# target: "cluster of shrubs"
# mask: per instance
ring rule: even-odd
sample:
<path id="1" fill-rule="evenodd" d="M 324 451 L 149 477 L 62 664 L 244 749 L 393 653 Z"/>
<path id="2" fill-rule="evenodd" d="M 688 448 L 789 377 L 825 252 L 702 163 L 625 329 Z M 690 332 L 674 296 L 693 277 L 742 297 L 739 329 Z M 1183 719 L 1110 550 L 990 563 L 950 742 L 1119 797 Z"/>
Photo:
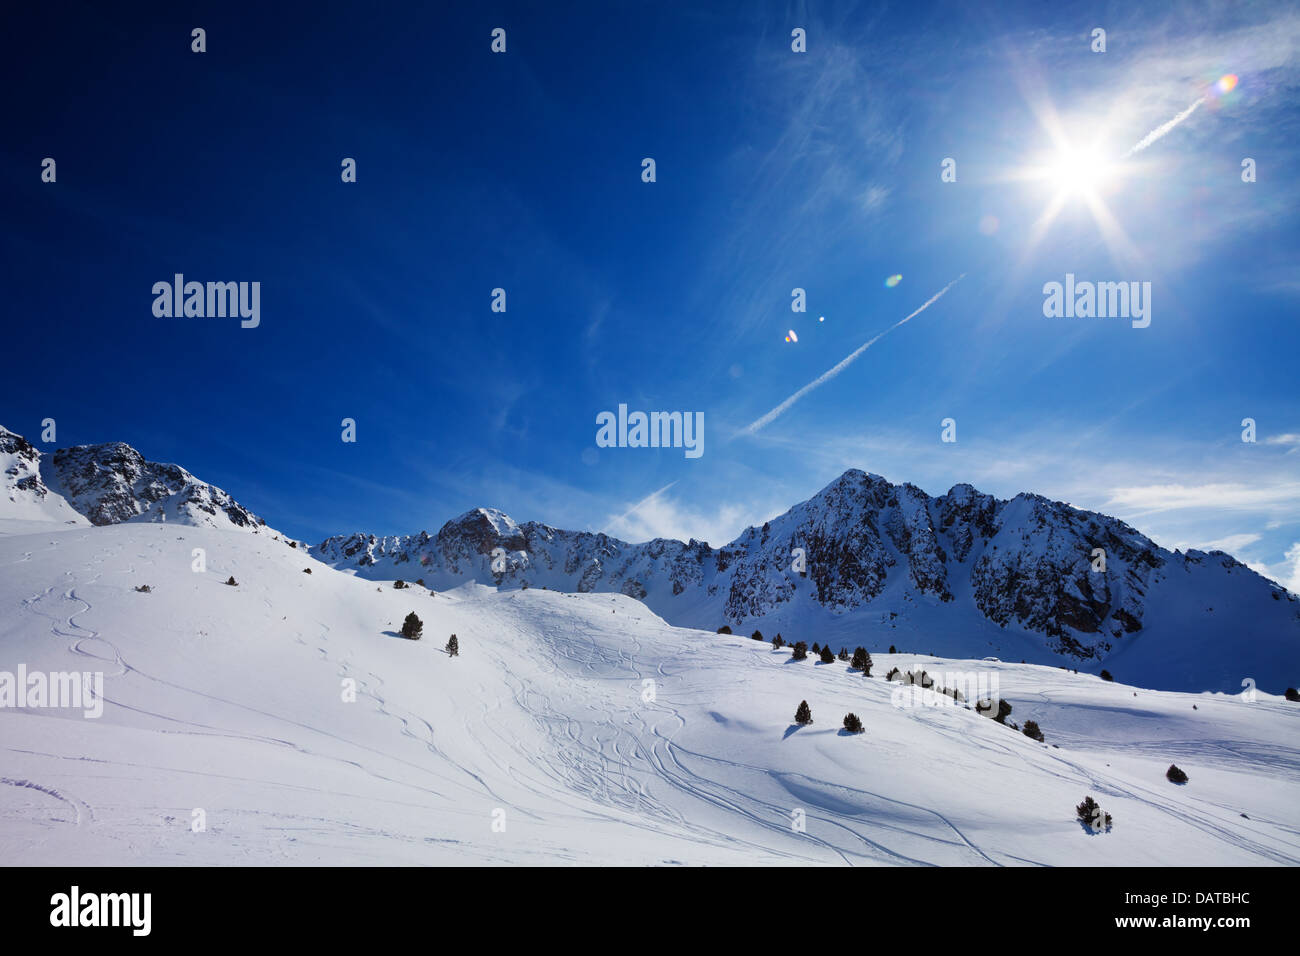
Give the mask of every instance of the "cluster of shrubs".
<path id="1" fill-rule="evenodd" d="M 405 617 L 401 630 L 401 636 L 411 640 L 421 640 L 423 632 L 423 623 L 413 610 Z M 459 656 L 459 644 L 457 635 L 452 633 L 444 649 L 450 657 Z"/>
<path id="2" fill-rule="evenodd" d="M 134 588 L 135 591 L 142 593 L 151 593 L 151 586 L 144 584 L 145 585 L 140 585 Z"/>
<path id="3" fill-rule="evenodd" d="M 905 672 L 894 666 L 886 675 L 888 682 L 897 680 L 907 685 L 916 685 L 959 702 L 966 699 L 958 688 L 935 687 L 935 680 L 923 670 Z M 822 663 L 829 664 L 837 660 L 848 661 L 851 669 L 862 671 L 865 676 L 870 676 L 873 662 L 869 653 L 863 646 L 856 647 L 852 656 L 842 647 L 837 656 L 830 647 L 814 643 L 811 651 L 818 655 Z M 996 711 L 991 700 L 978 701 L 974 708 L 979 714 L 990 716 L 998 723 L 1007 725 L 1006 719 L 1012 712 L 1012 705 L 1004 699 L 998 699 Z M 1036 721 L 1027 720 L 1022 728 L 1010 725 L 1038 742 L 1045 742 L 1044 736 Z M 799 641 L 792 645 L 792 660 L 807 660 L 808 648 L 805 642 Z M 853 713 L 845 716 L 845 729 L 852 733 L 862 732 L 862 722 Z M 796 712 L 796 724 L 812 723 L 807 703 L 803 700 Z M 779 649 L 787 644 L 779 632 L 772 639 L 773 648 Z M 760 630 L 756 630 L 750 635 L 753 640 L 765 640 Z M 730 626 L 724 625 L 718 629 L 718 633 L 731 634 Z M 896 653 L 895 647 L 891 645 L 889 653 Z M 1103 672 L 1104 679 L 1110 679 L 1108 672 Z"/>
<path id="4" fill-rule="evenodd" d="M 802 700 L 795 711 L 794 722 L 802 727 L 814 723 L 811 710 L 806 700 Z M 846 731 L 856 734 L 864 732 L 864 727 L 860 719 L 854 714 L 850 712 L 843 718 L 843 726 Z"/>
<path id="5" fill-rule="evenodd" d="M 1285 700 L 1292 702 L 1300 702 L 1300 691 L 1293 687 L 1288 687 L 1285 692 Z"/>

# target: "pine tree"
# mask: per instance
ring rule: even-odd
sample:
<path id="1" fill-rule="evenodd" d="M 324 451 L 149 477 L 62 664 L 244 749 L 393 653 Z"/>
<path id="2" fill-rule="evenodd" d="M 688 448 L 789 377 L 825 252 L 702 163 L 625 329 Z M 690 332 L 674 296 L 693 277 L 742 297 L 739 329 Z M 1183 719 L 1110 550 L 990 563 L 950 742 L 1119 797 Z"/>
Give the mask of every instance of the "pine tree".
<path id="1" fill-rule="evenodd" d="M 828 646 L 824 646 L 820 652 L 820 659 L 823 664 L 832 664 L 836 658 Z"/>
<path id="2" fill-rule="evenodd" d="M 765 640 L 760 630 L 756 629 L 751 635 L 751 638 L 755 640 Z"/>
<path id="3" fill-rule="evenodd" d="M 1024 735 L 1039 742 L 1044 742 L 1044 736 L 1036 722 L 1032 720 L 1026 720 L 1022 730 Z"/>
<path id="4" fill-rule="evenodd" d="M 224 583 L 229 586 L 238 586 L 238 582 L 234 579 L 233 575 L 227 578 L 229 579 Z"/>
<path id="5" fill-rule="evenodd" d="M 1175 765 L 1171 764 L 1166 774 L 1168 780 L 1176 784 L 1185 784 L 1189 779 L 1187 774 Z"/>
<path id="6" fill-rule="evenodd" d="M 401 579 L 397 579 L 394 583 L 394 589 L 404 589 L 408 587 L 405 581 Z"/>
<path id="7" fill-rule="evenodd" d="M 1090 795 L 1085 797 L 1084 801 L 1076 807 L 1076 812 L 1079 819 L 1094 830 L 1109 830 L 1112 824 L 1112 818 L 1110 814 L 1103 811 Z"/>
<path id="8" fill-rule="evenodd" d="M 1289 687 L 1285 691 L 1284 695 L 1286 700 L 1292 702 L 1300 702 L 1300 691 L 1293 687 Z"/>
<path id="9" fill-rule="evenodd" d="M 727 625 L 723 625 L 718 628 L 717 631 L 718 634 L 731 634 L 732 632 L 731 628 Z"/>
<path id="10" fill-rule="evenodd" d="M 422 635 L 422 623 L 413 610 L 405 617 L 401 632 L 402 636 L 409 639 L 416 640 L 420 639 Z"/>
<path id="11" fill-rule="evenodd" d="M 796 711 L 795 718 L 795 722 L 800 725 L 807 725 L 813 723 L 812 715 L 808 704 L 805 700 L 801 702 Z"/>
<path id="12" fill-rule="evenodd" d="M 804 660 L 807 656 L 807 647 L 805 642 L 800 641 L 793 646 L 792 657 L 795 660 Z"/>
<path id="13" fill-rule="evenodd" d="M 891 644 L 888 653 L 893 654 L 897 653 L 895 646 Z"/>
<path id="14" fill-rule="evenodd" d="M 813 654 L 820 654 L 821 649 L 818 643 L 814 642 L 812 646 L 811 650 Z"/>
<path id="15" fill-rule="evenodd" d="M 846 648 L 842 647 L 839 652 L 838 657 L 839 661 L 849 661 L 849 655 Z"/>
<path id="16" fill-rule="evenodd" d="M 446 645 L 445 649 L 449 656 L 458 656 L 459 646 L 457 636 L 453 633 Z"/>
<path id="17" fill-rule="evenodd" d="M 774 648 L 779 649 L 784 646 L 785 642 L 781 635 L 779 633 L 775 635 L 772 641 Z"/>
<path id="18" fill-rule="evenodd" d="M 861 721 L 856 715 L 850 712 L 844 718 L 843 723 L 844 729 L 851 733 L 862 733 L 864 728 Z"/>
<path id="19" fill-rule="evenodd" d="M 1100 673 L 1100 678 L 1105 681 L 1113 681 L 1113 677 L 1108 670 L 1103 669 Z"/>

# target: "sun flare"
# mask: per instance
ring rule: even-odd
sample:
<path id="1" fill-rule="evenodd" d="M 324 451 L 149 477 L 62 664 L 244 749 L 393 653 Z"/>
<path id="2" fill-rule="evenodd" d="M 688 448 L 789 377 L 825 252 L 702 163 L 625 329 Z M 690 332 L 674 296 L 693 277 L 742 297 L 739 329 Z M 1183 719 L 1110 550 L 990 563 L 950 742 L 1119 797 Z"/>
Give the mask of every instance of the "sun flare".
<path id="1" fill-rule="evenodd" d="M 1059 195 L 1066 197 L 1080 197 L 1087 198 L 1094 195 L 1113 179 L 1113 167 L 1098 150 L 1066 148 L 1062 150 L 1045 165 L 1043 177 Z"/>

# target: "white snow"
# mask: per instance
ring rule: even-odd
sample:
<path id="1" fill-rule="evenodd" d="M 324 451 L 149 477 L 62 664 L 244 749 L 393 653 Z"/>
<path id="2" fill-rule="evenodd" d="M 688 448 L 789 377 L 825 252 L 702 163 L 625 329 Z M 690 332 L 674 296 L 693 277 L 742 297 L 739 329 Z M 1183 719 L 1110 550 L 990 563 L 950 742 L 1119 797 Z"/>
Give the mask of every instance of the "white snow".
<path id="1" fill-rule="evenodd" d="M 1261 692 L 1256 698 L 1148 691 L 1053 667 L 879 653 L 889 642 L 870 641 L 875 677 L 790 656 L 755 640 L 669 626 L 638 601 L 620 594 L 568 594 L 536 588 L 503 592 L 472 583 L 439 595 L 340 573 L 267 536 L 157 523 L 72 528 L 51 522 L 41 529 L 11 524 L 0 538 L 0 671 L 103 671 L 107 703 L 98 721 L 67 711 L 0 708 L 0 857 L 13 864 L 764 864 L 1251 865 L 1300 863 L 1300 706 Z M 895 708 L 884 674 L 893 666 L 996 674 L 1015 721 L 1037 720 L 1048 740 L 1043 745 L 962 707 Z M 1110 833 L 1089 834 L 1075 818 L 1074 806 L 1091 793 L 1115 819 Z M 422 641 L 396 636 L 411 609 L 425 622 Z M 848 710 L 862 718 L 867 732 L 853 737 L 839 731 Z M 795 729 L 794 708 L 806 698 L 816 723 Z M 1190 774 L 1186 787 L 1164 780 L 1171 761 Z M 206 550 L 207 572 L 192 571 L 193 548 Z M 452 631 L 460 638 L 459 658 L 441 650 Z M 342 701 L 343 680 L 356 681 L 357 701 Z M 190 829 L 196 808 L 206 813 L 206 831 Z M 806 832 L 791 827 L 795 810 L 805 812 Z M 504 811 L 504 833 L 492 828 L 496 811 Z M 813 629 L 786 639 L 821 640 Z"/>

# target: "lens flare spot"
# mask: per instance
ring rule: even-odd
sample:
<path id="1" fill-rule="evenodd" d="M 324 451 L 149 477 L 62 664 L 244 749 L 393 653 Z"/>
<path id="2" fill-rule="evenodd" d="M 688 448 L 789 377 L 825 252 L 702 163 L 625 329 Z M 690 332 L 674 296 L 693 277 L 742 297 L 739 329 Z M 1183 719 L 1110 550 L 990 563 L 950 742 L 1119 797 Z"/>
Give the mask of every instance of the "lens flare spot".
<path id="1" fill-rule="evenodd" d="M 895 274 L 890 276 L 884 281 L 884 285 L 889 288 L 895 288 L 902 280 L 903 276 L 900 274 Z"/>
<path id="2" fill-rule="evenodd" d="M 821 323 L 825 321 L 825 316 L 820 316 L 818 320 L 820 324 Z"/>
<path id="3" fill-rule="evenodd" d="M 785 337 L 785 341 L 789 343 L 797 343 L 798 339 L 796 334 L 793 330 L 789 330 Z"/>
<path id="4" fill-rule="evenodd" d="M 1238 85 L 1239 77 L 1235 74 L 1226 74 L 1215 83 L 1215 88 L 1220 95 L 1224 95 L 1231 92 Z"/>
<path id="5" fill-rule="evenodd" d="M 1000 224 L 996 216 L 990 214 L 982 217 L 979 224 L 979 231 L 986 236 L 993 236 L 997 231 Z"/>

